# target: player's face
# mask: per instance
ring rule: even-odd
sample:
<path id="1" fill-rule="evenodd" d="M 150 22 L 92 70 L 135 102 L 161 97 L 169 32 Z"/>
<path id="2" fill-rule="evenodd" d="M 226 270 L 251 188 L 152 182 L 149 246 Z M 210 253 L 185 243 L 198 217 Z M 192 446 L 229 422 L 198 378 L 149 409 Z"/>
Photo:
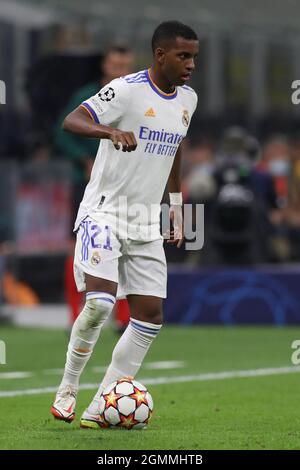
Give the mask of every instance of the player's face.
<path id="1" fill-rule="evenodd" d="M 177 37 L 170 47 L 165 49 L 161 59 L 162 72 L 171 83 L 176 86 L 180 86 L 186 83 L 190 79 L 191 75 L 195 68 L 195 59 L 199 50 L 199 41 L 195 40 L 187 40 L 183 38 Z"/>
<path id="2" fill-rule="evenodd" d="M 132 73 L 134 58 L 132 53 L 124 53 L 124 54 L 117 52 L 111 52 L 107 57 L 102 66 L 102 70 L 104 75 L 107 79 L 109 81 L 122 76 Z"/>

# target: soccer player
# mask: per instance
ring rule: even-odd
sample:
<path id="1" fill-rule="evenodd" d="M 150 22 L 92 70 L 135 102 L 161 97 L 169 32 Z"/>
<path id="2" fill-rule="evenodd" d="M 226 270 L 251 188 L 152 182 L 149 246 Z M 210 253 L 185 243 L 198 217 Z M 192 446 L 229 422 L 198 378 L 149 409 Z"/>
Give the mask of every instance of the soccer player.
<path id="1" fill-rule="evenodd" d="M 197 104 L 197 94 L 186 84 L 194 69 L 199 43 L 196 33 L 189 27 L 177 21 L 169 21 L 160 24 L 154 32 L 152 40 L 153 64 L 149 69 L 113 80 L 96 94 L 68 115 L 62 125 L 65 130 L 83 136 L 101 139 L 100 145 L 89 182 L 79 209 L 74 229 L 77 233 L 74 263 L 74 274 L 78 290 L 86 293 L 86 304 L 73 326 L 68 348 L 64 374 L 51 410 L 54 417 L 69 422 L 74 419 L 76 399 L 81 374 L 92 353 L 104 322 L 111 313 L 116 300 L 121 294 L 127 297 L 131 314 L 130 323 L 115 347 L 110 364 L 94 398 L 81 417 L 80 427 L 97 428 L 100 421 L 98 407 L 100 395 L 104 388 L 114 381 L 126 377 L 136 375 L 152 342 L 161 329 L 163 317 L 161 300 L 166 297 L 166 264 L 162 237 L 160 233 L 160 205 L 166 183 L 170 194 L 170 219 L 178 219 L 168 241 L 179 247 L 183 240 L 181 211 L 182 199 L 180 180 L 181 143 L 185 136 Z"/>

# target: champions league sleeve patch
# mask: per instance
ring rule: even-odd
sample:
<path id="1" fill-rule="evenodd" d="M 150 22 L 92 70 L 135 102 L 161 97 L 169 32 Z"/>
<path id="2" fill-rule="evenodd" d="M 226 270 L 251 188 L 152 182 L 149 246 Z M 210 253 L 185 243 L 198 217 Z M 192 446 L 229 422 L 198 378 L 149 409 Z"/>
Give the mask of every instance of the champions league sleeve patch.
<path id="1" fill-rule="evenodd" d="M 110 101 L 115 97 L 115 92 L 113 88 L 112 87 L 108 87 L 103 89 L 98 93 L 99 98 L 103 101 L 109 102 Z"/>

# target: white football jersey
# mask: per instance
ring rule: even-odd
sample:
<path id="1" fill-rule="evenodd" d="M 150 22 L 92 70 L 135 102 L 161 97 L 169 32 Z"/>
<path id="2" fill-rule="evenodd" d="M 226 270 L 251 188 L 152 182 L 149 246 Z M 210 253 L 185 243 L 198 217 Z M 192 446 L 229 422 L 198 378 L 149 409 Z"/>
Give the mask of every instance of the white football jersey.
<path id="1" fill-rule="evenodd" d="M 113 143 L 107 139 L 101 140 L 90 178 L 79 209 L 74 229 L 77 230 L 81 221 L 88 215 L 96 220 L 106 219 L 113 225 L 117 224 L 120 232 L 120 221 L 126 225 L 128 238 L 134 239 L 153 240 L 161 237 L 159 228 L 160 205 L 178 146 L 185 136 L 197 104 L 197 96 L 194 90 L 186 85 L 177 87 L 173 93 L 167 94 L 161 91 L 152 80 L 148 69 L 112 81 L 101 89 L 99 93 L 82 103 L 95 122 L 134 133 L 137 143 L 136 151 L 124 152 L 115 149 Z"/>

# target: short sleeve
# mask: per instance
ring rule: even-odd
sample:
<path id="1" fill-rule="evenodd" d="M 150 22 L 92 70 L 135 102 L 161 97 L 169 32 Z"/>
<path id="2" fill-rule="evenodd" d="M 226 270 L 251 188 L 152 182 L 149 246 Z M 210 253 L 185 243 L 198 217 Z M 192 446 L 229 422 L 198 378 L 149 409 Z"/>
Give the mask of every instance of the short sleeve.
<path id="1" fill-rule="evenodd" d="M 119 121 L 128 108 L 129 98 L 129 88 L 127 82 L 121 79 L 115 79 L 105 86 L 96 94 L 82 103 L 81 106 L 85 108 L 95 122 L 105 125 L 111 125 Z"/>
<path id="2" fill-rule="evenodd" d="M 193 98 L 193 115 L 197 107 L 198 102 L 198 98 L 197 94 L 193 89 L 193 94 L 192 92 Z"/>

